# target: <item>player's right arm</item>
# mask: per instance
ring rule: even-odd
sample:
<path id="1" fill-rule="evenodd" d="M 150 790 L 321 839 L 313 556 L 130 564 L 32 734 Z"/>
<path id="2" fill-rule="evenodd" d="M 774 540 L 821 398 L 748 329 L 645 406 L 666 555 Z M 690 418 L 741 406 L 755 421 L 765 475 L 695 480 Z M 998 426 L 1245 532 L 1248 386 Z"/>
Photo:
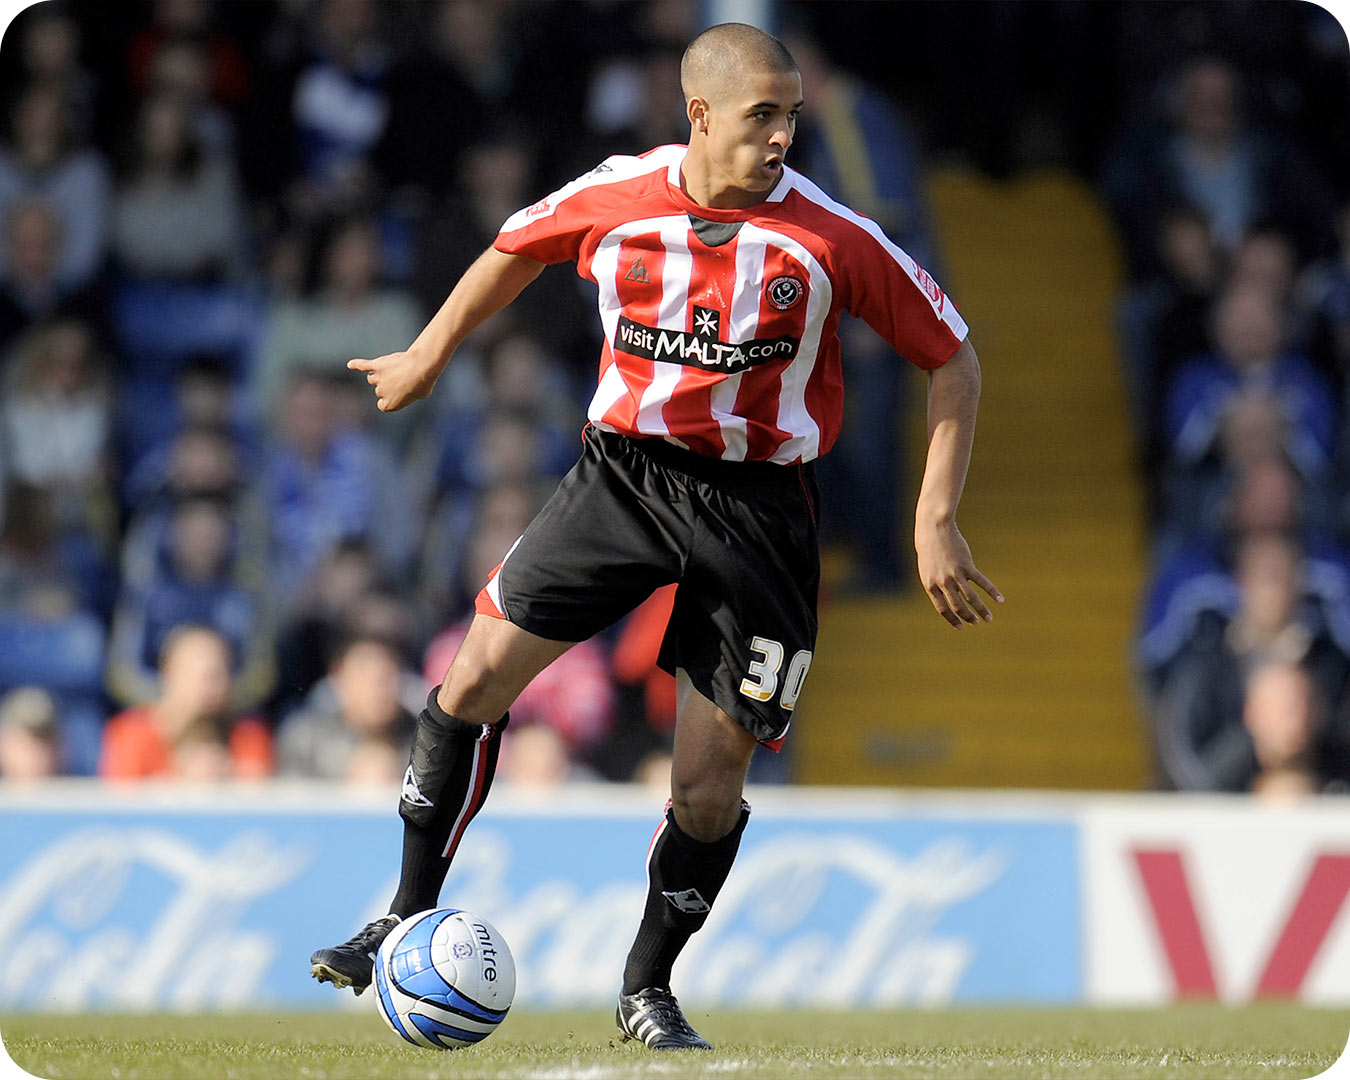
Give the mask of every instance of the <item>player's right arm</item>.
<path id="1" fill-rule="evenodd" d="M 351 359 L 346 366 L 351 370 L 364 372 L 376 395 L 378 408 L 389 413 L 428 396 L 453 354 L 468 334 L 491 316 L 503 309 L 540 274 L 545 264 L 534 259 L 489 248 L 466 271 L 439 310 L 408 349 L 372 359 Z"/>

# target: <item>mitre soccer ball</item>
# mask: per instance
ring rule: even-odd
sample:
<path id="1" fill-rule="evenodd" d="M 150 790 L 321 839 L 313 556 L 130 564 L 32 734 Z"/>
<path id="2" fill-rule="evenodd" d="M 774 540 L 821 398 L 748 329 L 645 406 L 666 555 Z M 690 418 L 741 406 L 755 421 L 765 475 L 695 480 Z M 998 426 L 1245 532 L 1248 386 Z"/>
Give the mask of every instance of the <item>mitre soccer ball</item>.
<path id="1" fill-rule="evenodd" d="M 384 939 L 375 957 L 374 972 L 379 1011 L 394 1032 L 410 1043 L 427 1048 L 452 1050 L 478 1043 L 492 1033 L 505 1017 L 512 1002 L 516 982 L 514 961 L 501 934 L 487 921 L 461 909 L 443 908 L 425 911 L 405 919 Z"/>

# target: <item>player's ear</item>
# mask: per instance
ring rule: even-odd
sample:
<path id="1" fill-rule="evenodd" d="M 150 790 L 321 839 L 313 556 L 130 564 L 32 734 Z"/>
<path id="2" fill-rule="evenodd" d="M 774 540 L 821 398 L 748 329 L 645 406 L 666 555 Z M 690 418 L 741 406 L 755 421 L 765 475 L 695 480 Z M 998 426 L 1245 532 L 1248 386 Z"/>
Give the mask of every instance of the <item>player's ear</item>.
<path id="1" fill-rule="evenodd" d="M 706 134 L 708 127 L 708 119 L 709 105 L 707 100 L 695 95 L 687 100 L 686 113 L 691 125 L 691 130 Z"/>

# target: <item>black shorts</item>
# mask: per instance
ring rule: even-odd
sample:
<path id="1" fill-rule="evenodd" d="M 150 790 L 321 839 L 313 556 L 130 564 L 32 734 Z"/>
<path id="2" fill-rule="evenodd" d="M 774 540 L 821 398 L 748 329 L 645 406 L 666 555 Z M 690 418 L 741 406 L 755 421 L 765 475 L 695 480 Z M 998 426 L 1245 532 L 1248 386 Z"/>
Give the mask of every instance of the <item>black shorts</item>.
<path id="1" fill-rule="evenodd" d="M 673 613 L 661 649 L 660 666 L 669 672 L 682 667 L 696 688 L 760 741 L 775 745 L 785 733 L 809 668 L 816 635 L 819 562 L 817 526 L 818 494 L 810 466 L 724 462 L 692 453 L 660 439 L 636 439 L 590 427 L 585 433 L 582 457 L 496 570 L 479 597 L 477 612 L 503 618 L 537 636 L 560 641 L 581 641 L 616 622 L 663 585 L 678 583 Z"/>

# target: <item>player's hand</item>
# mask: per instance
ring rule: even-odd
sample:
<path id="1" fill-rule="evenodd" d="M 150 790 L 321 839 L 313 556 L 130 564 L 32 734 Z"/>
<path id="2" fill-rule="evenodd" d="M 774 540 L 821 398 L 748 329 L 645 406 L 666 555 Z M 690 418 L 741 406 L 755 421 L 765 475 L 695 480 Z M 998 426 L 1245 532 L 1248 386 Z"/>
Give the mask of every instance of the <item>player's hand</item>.
<path id="1" fill-rule="evenodd" d="M 365 373 L 366 380 L 375 391 L 378 409 L 387 412 L 396 411 L 431 394 L 439 372 L 423 355 L 410 351 L 390 353 L 374 359 L 351 359 L 347 365 L 348 369 Z"/>
<path id="2" fill-rule="evenodd" d="M 937 613 L 955 628 L 960 629 L 964 623 L 992 622 L 993 615 L 977 591 L 976 586 L 997 603 L 1004 603 L 1002 592 L 975 566 L 968 544 L 953 521 L 945 524 L 919 525 L 916 529 L 916 549 L 919 575 L 924 588 Z"/>

